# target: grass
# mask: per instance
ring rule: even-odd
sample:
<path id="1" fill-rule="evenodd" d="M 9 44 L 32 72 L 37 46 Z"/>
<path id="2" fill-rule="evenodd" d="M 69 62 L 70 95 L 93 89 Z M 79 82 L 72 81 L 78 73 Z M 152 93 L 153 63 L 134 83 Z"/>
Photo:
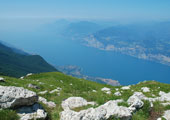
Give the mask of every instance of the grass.
<path id="1" fill-rule="evenodd" d="M 116 92 L 116 88 L 121 88 L 121 86 L 117 87 L 115 87 L 108 85 L 101 84 L 94 82 L 69 76 L 59 72 L 53 72 L 49 73 L 43 73 L 37 74 L 24 78 L 24 80 L 19 79 L 5 76 L 1 76 L 5 78 L 6 82 L 2 83 L 0 83 L 0 85 L 7 86 L 12 86 L 23 87 L 27 89 L 31 90 L 37 93 L 37 94 L 42 91 L 46 90 L 51 91 L 59 87 L 63 89 L 60 91 L 60 95 L 56 92 L 52 94 L 49 93 L 49 92 L 43 95 L 38 95 L 45 98 L 49 101 L 52 101 L 56 103 L 56 107 L 52 109 L 48 108 L 47 106 L 43 104 L 43 106 L 48 113 L 49 115 L 49 119 L 54 120 L 59 120 L 59 113 L 63 110 L 61 106 L 62 101 L 68 98 L 73 96 L 82 97 L 86 99 L 88 101 L 93 101 L 97 103 L 99 105 L 101 105 L 105 103 L 110 100 L 122 99 L 125 101 L 135 92 L 132 91 L 136 91 L 140 92 L 142 87 L 148 87 L 151 89 L 151 93 L 143 93 L 147 96 L 152 96 L 153 93 L 156 96 L 158 96 L 160 90 L 161 91 L 170 92 L 170 85 L 168 84 L 163 84 L 158 82 L 152 81 L 144 82 L 136 85 L 132 85 L 130 90 L 118 90 L 121 91 L 122 96 L 115 96 L 114 93 Z M 147 120 L 149 117 L 149 109 L 151 108 L 148 108 L 149 105 L 147 101 L 145 101 L 145 106 L 133 115 L 133 120 Z M 111 89 L 112 94 L 108 95 L 100 90 L 104 87 L 107 87 Z M 28 88 L 28 84 L 30 84 L 30 83 L 38 86 L 41 89 L 36 89 Z M 79 111 L 90 107 L 92 106 L 84 106 L 86 107 L 76 108 L 75 111 Z M 122 102 L 117 105 L 122 106 L 126 106 L 127 108 L 128 104 L 126 102 Z M 115 118 L 110 118 L 110 120 L 113 120 L 117 118 Z M 157 109 L 156 108 L 153 110 L 157 112 Z M 95 90 L 98 92 L 93 92 L 93 90 Z M 170 105 L 169 107 L 166 107 L 166 109 L 169 109 Z M 42 83 L 44 84 L 40 84 L 40 82 Z M 159 89 L 157 88 L 160 87 Z"/>
<path id="2" fill-rule="evenodd" d="M 15 111 L 6 109 L 4 110 L 0 110 L 0 120 L 19 120 L 19 117 Z"/>

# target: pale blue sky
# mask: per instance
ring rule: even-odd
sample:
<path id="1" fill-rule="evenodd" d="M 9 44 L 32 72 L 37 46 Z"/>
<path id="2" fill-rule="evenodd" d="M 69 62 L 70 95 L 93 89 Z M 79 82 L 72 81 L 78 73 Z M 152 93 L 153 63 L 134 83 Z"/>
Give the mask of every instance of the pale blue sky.
<path id="1" fill-rule="evenodd" d="M 50 17 L 63 18 L 77 18 L 96 19 L 104 19 L 125 20 L 165 20 L 170 19 L 170 0 L 0 0 L 0 18 L 12 18 L 39 17 L 46 18 Z"/>

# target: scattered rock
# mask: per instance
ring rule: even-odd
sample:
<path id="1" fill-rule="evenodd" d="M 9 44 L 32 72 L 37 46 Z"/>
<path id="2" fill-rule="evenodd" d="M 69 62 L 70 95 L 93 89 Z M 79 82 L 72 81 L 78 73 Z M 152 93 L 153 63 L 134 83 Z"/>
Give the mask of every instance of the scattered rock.
<path id="1" fill-rule="evenodd" d="M 39 89 L 41 88 L 36 85 L 32 84 L 28 84 L 28 87 L 31 88 L 35 89 Z"/>
<path id="2" fill-rule="evenodd" d="M 0 82 L 5 82 L 5 79 L 1 77 L 0 78 Z"/>
<path id="3" fill-rule="evenodd" d="M 166 106 L 170 105 L 170 102 L 166 103 L 160 103 L 164 106 Z"/>
<path id="4" fill-rule="evenodd" d="M 79 112 L 77 112 L 70 110 L 66 110 L 60 113 L 60 120 L 106 120 L 112 117 L 120 118 L 122 120 L 130 120 L 132 115 L 129 109 L 125 107 L 121 106 L 118 106 L 117 104 L 118 102 L 122 102 L 122 100 L 117 100 L 113 101 L 109 101 L 103 105 L 100 106 L 96 108 L 90 108 L 86 110 L 83 110 Z"/>
<path id="5" fill-rule="evenodd" d="M 23 76 L 21 77 L 20 78 L 20 79 L 24 79 L 24 76 Z"/>
<path id="6" fill-rule="evenodd" d="M 51 94 L 55 92 L 59 92 L 61 90 L 55 89 L 49 92 Z"/>
<path id="7" fill-rule="evenodd" d="M 168 93 L 167 93 L 160 91 L 159 93 L 160 97 L 160 101 L 170 101 L 170 92 Z"/>
<path id="8" fill-rule="evenodd" d="M 105 87 L 100 90 L 102 91 L 110 91 L 112 89 Z"/>
<path id="9" fill-rule="evenodd" d="M 140 108 L 143 107 L 144 103 L 140 100 L 142 99 L 135 95 L 131 95 L 133 96 L 129 97 L 128 101 L 127 101 L 129 105 L 132 105 L 129 107 L 132 112 L 136 111 L 135 110 Z"/>
<path id="10" fill-rule="evenodd" d="M 42 85 L 46 83 L 40 82 L 38 83 Z"/>
<path id="11" fill-rule="evenodd" d="M 141 90 L 144 92 L 150 92 L 150 88 L 146 87 L 142 87 Z"/>
<path id="12" fill-rule="evenodd" d="M 131 86 L 125 86 L 120 89 L 124 90 L 129 90 Z"/>
<path id="13" fill-rule="evenodd" d="M 119 91 L 119 89 L 117 88 L 114 90 Z"/>
<path id="14" fill-rule="evenodd" d="M 98 91 L 95 90 L 93 90 L 91 91 L 96 93 Z"/>
<path id="15" fill-rule="evenodd" d="M 36 103 L 37 104 L 35 104 L 31 106 L 25 106 L 18 109 L 17 108 L 17 113 L 20 117 L 20 120 L 33 120 L 38 119 L 45 120 L 46 116 L 47 118 L 47 113 L 46 113 L 41 105 Z"/>
<path id="16" fill-rule="evenodd" d="M 30 73 L 26 75 L 27 77 L 33 75 L 33 73 Z"/>
<path id="17" fill-rule="evenodd" d="M 38 101 L 38 97 L 35 92 L 31 91 L 28 90 L 23 88 L 24 87 L 18 87 L 10 86 L 8 87 L 4 86 L 0 86 L 0 108 L 12 108 L 28 105 L 32 105 L 36 102 Z"/>
<path id="18" fill-rule="evenodd" d="M 61 83 L 64 83 L 62 82 L 64 81 L 60 80 Z"/>
<path id="19" fill-rule="evenodd" d="M 42 94 L 42 95 L 47 93 L 49 91 L 46 90 L 38 93 L 41 94 Z"/>
<path id="20" fill-rule="evenodd" d="M 106 87 L 105 87 L 100 90 L 104 92 L 107 94 L 111 94 L 111 89 Z"/>
<path id="21" fill-rule="evenodd" d="M 121 93 L 118 91 L 113 94 L 116 96 L 121 96 Z"/>
<path id="22" fill-rule="evenodd" d="M 73 109 L 79 107 L 81 107 L 89 105 L 94 105 L 97 103 L 93 102 L 86 102 L 88 101 L 83 98 L 79 97 L 71 97 L 69 98 L 64 101 L 63 101 L 61 105 L 64 110 L 68 110 Z"/>
<path id="23" fill-rule="evenodd" d="M 41 97 L 39 97 L 38 101 L 44 103 L 42 104 L 46 104 L 48 107 L 52 108 L 57 106 L 56 105 L 54 102 L 50 101 L 48 102 L 45 98 Z"/>
<path id="24" fill-rule="evenodd" d="M 164 112 L 163 118 L 167 119 L 165 120 L 170 120 L 170 110 L 168 110 Z"/>

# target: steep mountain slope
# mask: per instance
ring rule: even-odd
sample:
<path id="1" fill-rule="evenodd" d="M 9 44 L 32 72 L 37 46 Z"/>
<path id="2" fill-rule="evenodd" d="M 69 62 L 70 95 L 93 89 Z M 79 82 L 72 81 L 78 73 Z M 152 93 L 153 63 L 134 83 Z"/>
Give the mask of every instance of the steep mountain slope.
<path id="1" fill-rule="evenodd" d="M 86 80 L 68 76 L 62 73 L 56 72 L 49 73 L 45 73 L 35 74 L 28 76 L 23 79 L 19 79 L 5 76 L 0 76 L 4 78 L 5 82 L 0 82 L 0 86 L 10 86 L 23 87 L 32 91 L 36 92 L 39 96 L 45 98 L 48 102 L 38 101 L 43 105 L 44 109 L 48 112 L 48 120 L 74 120 L 74 114 L 78 114 L 77 115 L 77 120 L 82 120 L 78 119 L 79 115 L 84 116 L 86 114 L 79 114 L 79 111 L 84 112 L 81 110 L 87 111 L 88 117 L 92 118 L 91 117 L 91 111 L 92 115 L 96 115 L 97 109 L 98 108 L 99 115 L 104 116 L 110 114 L 114 114 L 115 111 L 117 114 L 113 115 L 108 119 L 104 120 L 126 120 L 120 117 L 126 116 L 129 112 L 128 111 L 131 107 L 135 106 L 135 105 L 139 107 L 132 115 L 130 120 L 155 120 L 160 117 L 162 117 L 165 111 L 170 110 L 170 85 L 161 83 L 154 81 L 148 81 L 142 82 L 136 85 L 126 86 L 117 86 L 117 87 L 106 85 L 101 84 Z M 89 101 L 93 101 L 97 103 L 96 105 L 87 105 L 69 110 L 65 110 L 63 113 L 63 101 L 71 97 L 81 97 Z M 9 111 L 11 110 L 2 110 L 0 113 L 0 120 L 4 120 L 4 118 L 8 118 L 12 117 L 13 119 L 18 120 L 15 113 L 15 110 Z M 106 111 L 106 107 L 99 107 L 104 104 L 109 103 L 108 110 L 104 115 L 102 111 Z M 55 105 L 51 107 L 46 103 L 53 101 Z M 116 105 L 111 103 L 117 100 L 117 101 L 122 101 Z M 70 104 L 73 106 L 77 104 L 76 101 L 71 101 L 74 103 Z M 103 120 L 96 117 L 94 120 Z M 118 114 L 124 115 L 116 118 Z M 130 100 L 132 103 L 132 105 L 128 104 Z M 61 119 L 61 113 L 62 111 L 63 119 Z M 7 116 L 3 113 L 10 113 Z M 84 101 L 80 101 L 80 105 Z M 124 109 L 128 110 L 125 113 Z M 101 110 L 99 113 L 99 108 Z M 110 107 L 113 109 L 109 109 Z M 32 84 L 32 86 L 29 85 Z M 8 120 L 10 119 L 5 119 Z"/>
<path id="2" fill-rule="evenodd" d="M 28 73 L 33 73 L 48 72 L 57 71 L 57 70 L 46 62 L 41 56 L 37 55 L 27 55 L 19 54 L 18 49 L 16 53 L 16 48 L 14 51 L 13 49 L 6 46 L 1 43 L 0 44 L 0 74 L 11 76 L 18 77 L 20 77 Z"/>

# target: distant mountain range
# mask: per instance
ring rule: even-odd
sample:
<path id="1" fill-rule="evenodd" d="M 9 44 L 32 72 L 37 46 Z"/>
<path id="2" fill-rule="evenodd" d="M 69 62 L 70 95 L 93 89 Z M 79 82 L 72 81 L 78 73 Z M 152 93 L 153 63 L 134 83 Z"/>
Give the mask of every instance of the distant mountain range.
<path id="1" fill-rule="evenodd" d="M 35 73 L 46 72 L 59 71 L 45 61 L 41 56 L 37 55 L 31 55 L 23 51 L 16 48 L 12 48 L 5 45 L 1 42 L 0 43 L 0 74 L 2 75 L 6 75 L 16 77 L 20 77 L 27 74 L 28 73 Z"/>

